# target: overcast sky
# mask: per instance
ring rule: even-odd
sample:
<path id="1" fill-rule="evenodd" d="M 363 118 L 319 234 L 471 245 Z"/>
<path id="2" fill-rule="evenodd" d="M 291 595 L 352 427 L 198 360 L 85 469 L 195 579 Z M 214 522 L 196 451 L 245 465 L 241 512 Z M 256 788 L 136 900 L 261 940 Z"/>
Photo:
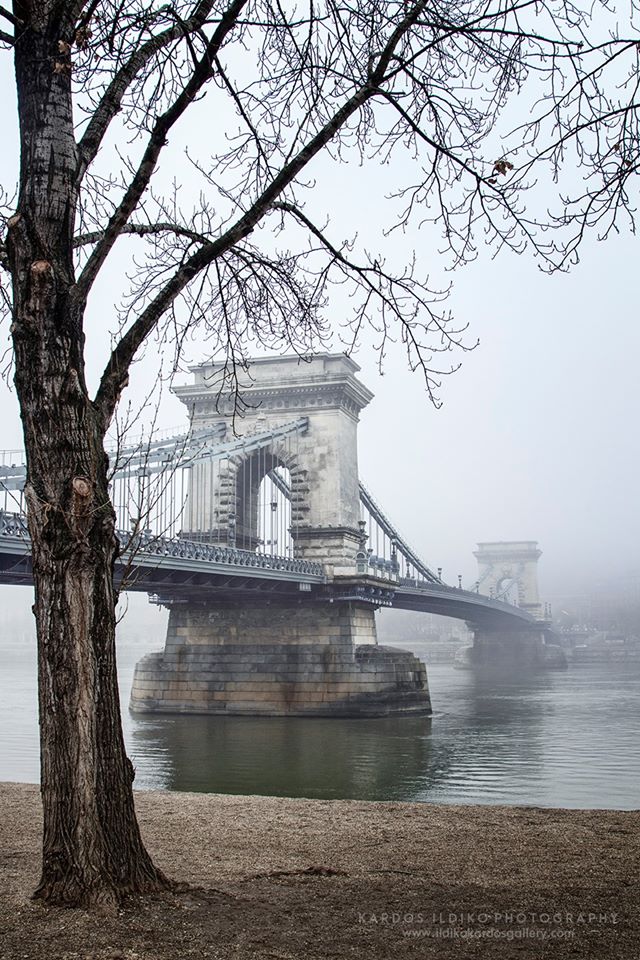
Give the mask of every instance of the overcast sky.
<path id="1" fill-rule="evenodd" d="M 440 411 L 430 405 L 419 376 L 409 374 L 401 350 L 390 351 L 383 378 L 378 375 L 373 348 L 366 342 L 356 357 L 362 368 L 361 377 L 376 395 L 362 415 L 360 433 L 360 474 L 389 516 L 417 551 L 451 583 L 460 572 L 468 583 L 476 577 L 472 551 L 480 540 L 535 539 L 543 551 L 539 572 L 544 594 L 588 586 L 598 577 L 614 578 L 639 573 L 640 513 L 637 502 L 640 465 L 638 366 L 640 347 L 637 286 L 638 240 L 627 233 L 602 245 L 593 238 L 583 246 L 581 263 L 568 275 L 544 276 L 530 258 L 504 254 L 492 261 L 487 251 L 474 264 L 448 277 L 454 284 L 450 303 L 459 319 L 470 323 L 469 341 L 481 339 L 477 350 L 462 357 L 462 369 L 442 383 Z M 337 235 L 379 229 L 384 214 L 383 183 L 377 170 L 346 169 L 321 160 L 312 204 L 339 217 Z M 105 361 L 117 276 L 127 268 L 132 251 L 127 239 L 92 296 L 88 351 L 89 369 L 94 378 Z M 10 187 L 16 173 L 15 117 L 9 56 L 0 57 L 1 123 L 0 183 Z M 388 242 L 391 256 L 400 262 L 416 248 L 437 281 L 446 280 L 437 231 L 426 230 L 405 236 L 394 234 Z M 0 384 L 0 449 L 22 445 L 16 399 L 7 385 Z M 185 143 L 206 148 L 206 135 L 195 118 L 182 126 L 175 156 L 179 177 L 190 175 L 180 155 Z M 137 403 L 155 377 L 155 349 L 133 372 L 130 396 Z M 184 406 L 168 396 L 163 402 L 161 427 L 184 423 Z M 206 348 L 191 344 L 190 360 L 206 359 Z M 8 329 L 2 328 L 3 345 L 8 342 Z"/>

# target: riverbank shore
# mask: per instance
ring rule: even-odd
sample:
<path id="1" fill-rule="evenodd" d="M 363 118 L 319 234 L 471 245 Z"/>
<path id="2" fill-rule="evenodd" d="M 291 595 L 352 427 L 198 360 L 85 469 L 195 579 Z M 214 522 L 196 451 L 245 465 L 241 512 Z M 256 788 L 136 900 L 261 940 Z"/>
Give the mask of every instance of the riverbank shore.
<path id="1" fill-rule="evenodd" d="M 50 910 L 28 899 L 38 880 L 41 819 L 37 786 L 1 783 L 0 788 L 0 954 L 4 960 L 184 960 L 191 958 L 276 960 L 324 960 L 328 958 L 513 958 L 563 957 L 634 960 L 640 956 L 640 813 L 483 806 L 440 806 L 423 804 L 304 800 L 160 792 L 137 792 L 136 803 L 144 838 L 159 866 L 175 880 L 192 886 L 187 892 L 126 904 L 117 916 L 98 916 L 77 910 Z"/>

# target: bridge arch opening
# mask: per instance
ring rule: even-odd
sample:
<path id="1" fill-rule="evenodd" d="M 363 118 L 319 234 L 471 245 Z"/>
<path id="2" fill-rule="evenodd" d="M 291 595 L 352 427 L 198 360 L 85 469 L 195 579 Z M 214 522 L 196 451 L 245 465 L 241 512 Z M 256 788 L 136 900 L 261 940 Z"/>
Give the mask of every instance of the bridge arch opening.
<path id="1" fill-rule="evenodd" d="M 496 584 L 494 591 L 494 598 L 517 605 L 519 603 L 521 590 L 519 578 L 508 574 L 499 579 Z"/>
<path id="2" fill-rule="evenodd" d="M 293 527 L 294 519 L 292 508 L 293 465 L 271 449 L 262 449 L 241 460 L 237 467 L 235 487 L 235 544 L 236 548 L 272 555 L 293 557 L 294 553 L 295 532 Z"/>
<path id="3" fill-rule="evenodd" d="M 259 552 L 275 556 L 293 556 L 293 540 L 291 526 L 292 519 L 291 502 L 291 472 L 286 466 L 278 465 L 261 480 L 258 495 L 258 548 Z"/>

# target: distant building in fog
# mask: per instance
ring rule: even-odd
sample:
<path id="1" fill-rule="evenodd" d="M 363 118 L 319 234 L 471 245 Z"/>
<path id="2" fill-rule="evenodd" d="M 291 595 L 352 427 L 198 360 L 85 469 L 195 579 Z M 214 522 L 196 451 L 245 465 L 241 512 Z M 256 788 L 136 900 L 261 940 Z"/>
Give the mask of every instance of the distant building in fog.
<path id="1" fill-rule="evenodd" d="M 631 634 L 640 634 L 640 571 L 622 578 L 612 579 L 601 578 L 583 592 L 558 596 L 553 603 L 555 620 L 562 626 L 578 625 L 592 627 L 599 630 L 616 630 Z"/>

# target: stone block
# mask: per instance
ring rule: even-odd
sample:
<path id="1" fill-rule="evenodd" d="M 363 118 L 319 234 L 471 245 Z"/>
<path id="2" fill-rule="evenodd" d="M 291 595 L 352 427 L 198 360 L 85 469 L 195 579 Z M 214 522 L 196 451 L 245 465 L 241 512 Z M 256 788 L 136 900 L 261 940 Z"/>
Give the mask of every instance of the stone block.
<path id="1" fill-rule="evenodd" d="M 165 651 L 142 658 L 136 669 L 131 698 L 131 709 L 144 711 L 275 715 L 372 716 L 399 713 L 431 712 L 425 668 L 410 652 L 376 646 L 374 609 L 353 603 L 331 604 L 278 604 L 242 606 L 229 602 L 175 606 L 171 611 Z"/>

